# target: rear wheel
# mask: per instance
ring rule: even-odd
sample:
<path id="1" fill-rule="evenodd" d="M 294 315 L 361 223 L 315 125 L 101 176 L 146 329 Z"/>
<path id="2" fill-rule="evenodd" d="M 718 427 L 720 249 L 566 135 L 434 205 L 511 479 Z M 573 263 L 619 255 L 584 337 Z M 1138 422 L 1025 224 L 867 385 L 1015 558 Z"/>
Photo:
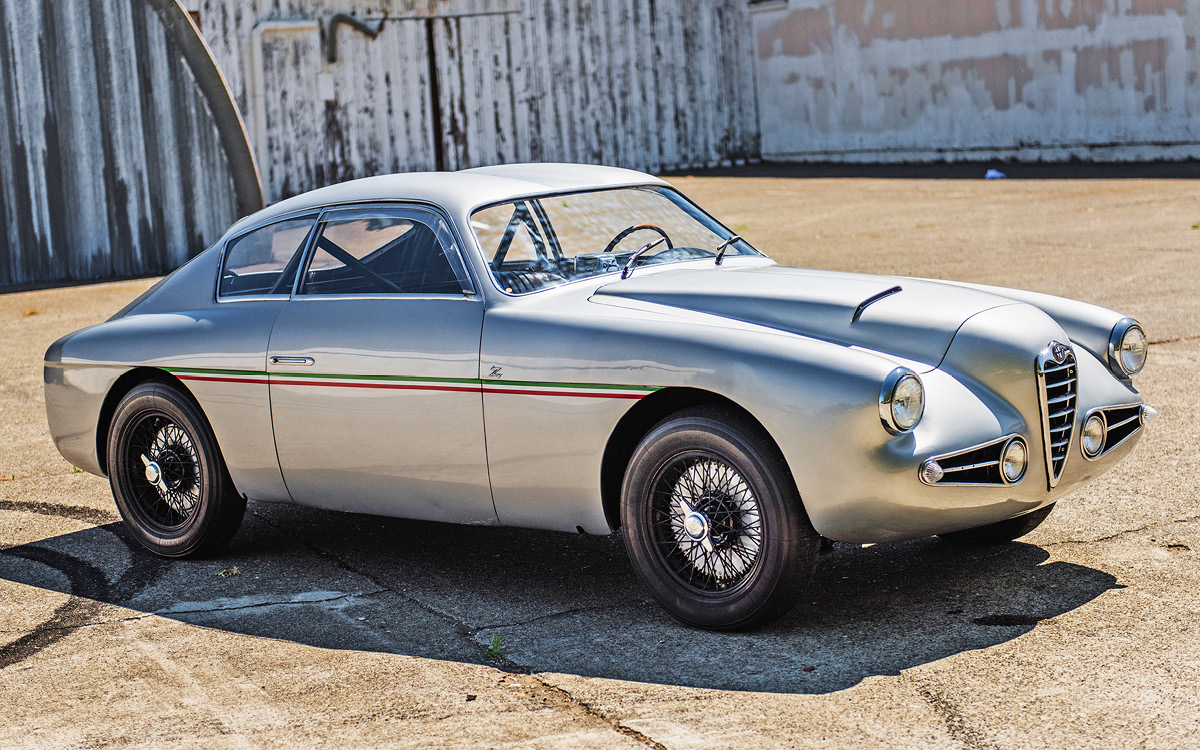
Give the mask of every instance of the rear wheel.
<path id="1" fill-rule="evenodd" d="M 1055 507 L 1053 503 L 1033 512 L 988 525 L 939 535 L 943 539 L 957 543 L 980 544 L 1000 544 L 1014 540 L 1031 532 L 1042 523 Z"/>
<path id="2" fill-rule="evenodd" d="M 245 500 L 235 491 L 213 435 L 201 410 L 180 390 L 166 383 L 152 382 L 137 386 L 121 400 L 111 422 L 107 450 L 109 481 L 121 516 L 134 538 L 153 553 L 169 557 L 184 557 L 211 554 L 227 544 L 239 527 L 245 508 Z"/>
<path id="3" fill-rule="evenodd" d="M 809 522 L 782 457 L 758 427 L 732 412 L 711 408 L 697 408 L 678 413 L 656 425 L 635 450 L 623 485 L 622 516 L 628 554 L 638 575 L 654 597 L 674 616 L 692 625 L 715 629 L 744 629 L 779 618 L 791 608 L 810 580 L 821 541 Z"/>

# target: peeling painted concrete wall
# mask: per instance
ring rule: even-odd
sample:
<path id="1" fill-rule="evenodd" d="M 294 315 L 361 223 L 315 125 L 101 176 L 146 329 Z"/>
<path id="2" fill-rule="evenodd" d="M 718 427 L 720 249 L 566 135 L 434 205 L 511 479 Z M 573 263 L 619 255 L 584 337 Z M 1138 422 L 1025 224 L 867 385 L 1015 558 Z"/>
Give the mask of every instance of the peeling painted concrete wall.
<path id="1" fill-rule="evenodd" d="M 215 241 L 236 217 L 261 205 L 261 194 L 250 153 L 235 109 L 212 61 L 175 0 L 42 0 L 0 0 L 0 213 L 0 287 L 165 273 Z"/>
<path id="2" fill-rule="evenodd" d="M 725 164 L 758 156 L 752 36 L 746 0 L 233 0 L 189 0 L 200 16 L 200 25 L 244 112 L 270 201 L 345 179 L 387 172 L 461 168 L 517 161 L 569 161 L 611 164 L 653 170 Z M 336 28 L 337 62 L 329 63 L 323 55 L 324 20 L 334 13 L 347 13 L 381 27 L 375 39 L 344 24 Z"/>
<path id="3" fill-rule="evenodd" d="M 779 0 L 752 5 L 763 159 L 886 161 L 1010 158 L 1056 161 L 1073 157 L 1103 160 L 1200 158 L 1200 48 L 1200 0 Z"/>

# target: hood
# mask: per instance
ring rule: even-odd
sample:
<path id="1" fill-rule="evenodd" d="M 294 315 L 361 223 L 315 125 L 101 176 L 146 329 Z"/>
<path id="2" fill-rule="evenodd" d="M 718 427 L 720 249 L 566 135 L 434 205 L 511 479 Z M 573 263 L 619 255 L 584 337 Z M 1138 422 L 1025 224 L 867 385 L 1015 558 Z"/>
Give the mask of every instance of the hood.
<path id="1" fill-rule="evenodd" d="M 1015 302 L 987 292 L 932 281 L 793 268 L 771 264 L 739 267 L 663 269 L 607 284 L 596 291 L 597 298 L 623 298 L 725 317 L 847 346 L 855 346 L 937 367 L 959 327 L 970 317 L 985 310 Z"/>

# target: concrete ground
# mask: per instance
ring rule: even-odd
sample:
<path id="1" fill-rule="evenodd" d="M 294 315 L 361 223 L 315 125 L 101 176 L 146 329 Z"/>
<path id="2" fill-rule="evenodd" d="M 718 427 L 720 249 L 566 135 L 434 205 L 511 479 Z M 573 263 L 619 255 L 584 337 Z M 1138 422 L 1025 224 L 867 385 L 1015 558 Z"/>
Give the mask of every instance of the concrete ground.
<path id="1" fill-rule="evenodd" d="M 1155 343 L 1138 385 L 1161 413 L 1132 457 L 1103 479 L 1063 501 L 1042 527 L 1016 544 L 970 550 L 929 539 L 863 548 L 840 544 L 822 561 L 809 596 L 782 622 L 752 634 L 713 634 L 680 626 L 654 604 L 636 581 L 618 539 L 451 526 L 252 504 L 231 547 L 217 560 L 167 562 L 148 556 L 123 533 L 105 479 L 73 471 L 55 452 L 46 430 L 40 381 L 42 352 L 53 338 L 104 318 L 151 283 L 142 280 L 0 296 L 0 747 L 86 747 L 100 745 L 227 747 L 281 746 L 746 748 L 799 747 L 1139 748 L 1200 746 L 1200 292 L 1200 185 L 1182 180 L 801 179 L 792 171 L 765 169 L 756 176 L 679 177 L 671 179 L 773 257 L 790 264 L 970 280 L 1036 289 L 1101 303 L 1142 319 Z"/>

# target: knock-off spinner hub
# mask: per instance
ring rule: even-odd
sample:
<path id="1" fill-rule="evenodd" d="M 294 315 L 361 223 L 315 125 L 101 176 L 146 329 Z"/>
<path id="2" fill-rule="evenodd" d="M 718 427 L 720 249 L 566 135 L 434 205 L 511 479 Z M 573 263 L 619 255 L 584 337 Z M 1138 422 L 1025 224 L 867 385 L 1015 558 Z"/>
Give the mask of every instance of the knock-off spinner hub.
<path id="1" fill-rule="evenodd" d="M 707 518 L 703 514 L 696 511 L 692 511 L 684 517 L 683 526 L 684 530 L 688 537 L 694 541 L 699 541 L 708 536 L 709 530 L 709 523 Z"/>
<path id="2" fill-rule="evenodd" d="M 148 482 L 152 484 L 158 484 L 161 478 L 161 468 L 157 462 L 152 461 L 145 464 L 145 477 Z"/>

